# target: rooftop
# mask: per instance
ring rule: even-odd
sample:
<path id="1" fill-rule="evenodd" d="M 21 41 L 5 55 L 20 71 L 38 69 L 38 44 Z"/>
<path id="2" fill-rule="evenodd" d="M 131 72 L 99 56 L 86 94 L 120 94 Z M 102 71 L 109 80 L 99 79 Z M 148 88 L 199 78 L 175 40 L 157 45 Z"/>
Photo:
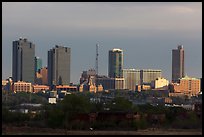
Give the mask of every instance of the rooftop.
<path id="1" fill-rule="evenodd" d="M 122 50 L 117 48 L 115 48 L 111 50 L 114 51 L 112 52 L 118 51 L 122 52 Z"/>

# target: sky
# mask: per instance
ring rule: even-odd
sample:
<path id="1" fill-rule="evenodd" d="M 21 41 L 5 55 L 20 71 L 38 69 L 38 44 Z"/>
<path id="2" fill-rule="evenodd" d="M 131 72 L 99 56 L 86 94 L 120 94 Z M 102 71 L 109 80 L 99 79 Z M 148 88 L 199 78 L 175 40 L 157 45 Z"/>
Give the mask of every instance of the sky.
<path id="1" fill-rule="evenodd" d="M 95 2 L 40 2 L 2 2 L 2 80 L 12 76 L 12 41 L 17 40 L 21 37 L 26 38 L 36 45 L 35 50 L 35 55 L 42 58 L 43 66 L 47 66 L 47 52 L 56 45 L 66 46 L 71 48 L 71 82 L 78 84 L 82 72 L 91 68 L 95 68 L 96 48 L 96 44 L 99 44 L 99 57 L 98 70 L 100 75 L 108 75 L 108 51 L 114 48 L 119 48 L 123 50 L 124 58 L 124 68 L 147 69 L 161 69 L 163 78 L 171 80 L 172 64 L 172 49 L 176 49 L 179 43 L 184 46 L 185 54 L 185 74 L 191 77 L 202 78 L 202 2 L 162 2 L 164 3 L 156 2 Z"/>

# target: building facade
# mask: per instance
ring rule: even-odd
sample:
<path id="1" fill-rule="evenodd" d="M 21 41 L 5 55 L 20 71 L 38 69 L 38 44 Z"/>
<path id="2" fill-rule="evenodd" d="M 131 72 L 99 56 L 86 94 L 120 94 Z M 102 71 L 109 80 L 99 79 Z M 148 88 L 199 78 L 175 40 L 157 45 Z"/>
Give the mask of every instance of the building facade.
<path id="1" fill-rule="evenodd" d="M 111 78 L 122 78 L 123 76 L 122 77 L 123 62 L 123 51 L 120 49 L 115 49 L 115 48 L 109 51 L 109 66 L 108 73 L 109 71 L 108 76 Z"/>
<path id="2" fill-rule="evenodd" d="M 183 76 L 184 78 L 184 50 L 183 45 L 178 45 L 178 49 L 173 49 L 172 52 L 172 82 L 179 82 L 179 78 L 180 80 Z"/>
<path id="3" fill-rule="evenodd" d="M 102 86 L 104 90 L 115 89 L 124 89 L 124 78 L 111 78 L 104 76 L 99 76 L 97 79 L 98 84 L 101 85 L 102 85 Z"/>
<path id="4" fill-rule="evenodd" d="M 43 85 L 33 85 L 33 92 L 36 93 L 41 91 L 45 91 L 49 90 L 49 86 Z"/>
<path id="5" fill-rule="evenodd" d="M 127 89 L 135 91 L 135 89 L 136 85 L 140 84 L 140 70 L 132 69 L 123 69 L 124 84 L 124 89 Z"/>
<path id="6" fill-rule="evenodd" d="M 147 84 L 151 85 L 151 82 L 154 80 L 156 80 L 156 78 L 161 77 L 162 73 L 161 75 L 161 70 L 151 69 L 144 69 L 140 70 L 140 82 L 141 80 L 140 84 L 143 85 L 143 84 Z"/>
<path id="7" fill-rule="evenodd" d="M 124 89 L 124 78 L 114 78 L 115 85 L 115 89 Z"/>
<path id="8" fill-rule="evenodd" d="M 153 81 L 151 83 L 151 87 L 154 89 L 163 88 L 168 89 L 169 81 L 168 80 L 164 78 L 159 77 L 157 78 Z"/>
<path id="9" fill-rule="evenodd" d="M 70 83 L 70 66 L 71 50 L 70 48 L 56 45 L 55 48 L 52 49 L 48 51 L 48 83 L 50 86 L 57 85 L 69 85 Z"/>
<path id="10" fill-rule="evenodd" d="M 35 84 L 42 85 L 42 75 L 38 72 L 36 72 L 35 80 Z"/>
<path id="11" fill-rule="evenodd" d="M 92 76 L 94 77 L 93 82 L 94 84 L 95 82 L 96 71 L 94 69 L 90 69 L 87 71 L 83 71 L 80 78 L 80 84 L 81 84 L 88 81 L 89 77 Z"/>
<path id="12" fill-rule="evenodd" d="M 42 59 L 39 57 L 35 57 L 35 72 L 38 72 L 42 67 Z"/>
<path id="13" fill-rule="evenodd" d="M 115 89 L 115 83 L 114 78 L 110 78 L 106 76 L 98 76 L 97 81 L 98 83 L 102 85 L 104 90 Z"/>
<path id="14" fill-rule="evenodd" d="M 70 92 L 71 91 L 72 92 L 77 91 L 77 86 L 63 85 L 57 85 L 59 86 L 55 86 L 55 89 L 58 91 L 65 91 Z"/>
<path id="15" fill-rule="evenodd" d="M 35 72 L 38 72 L 42 67 L 42 59 L 39 57 L 35 57 Z"/>
<path id="16" fill-rule="evenodd" d="M 30 83 L 22 81 L 17 81 L 19 82 L 15 82 L 13 85 L 13 89 L 15 93 L 18 92 L 32 92 L 33 91 L 32 88 L 32 83 Z"/>
<path id="17" fill-rule="evenodd" d="M 44 67 L 40 69 L 40 73 L 42 77 L 42 83 L 43 85 L 47 85 L 48 83 L 48 71 L 47 67 Z"/>
<path id="18" fill-rule="evenodd" d="M 197 96 L 200 92 L 201 91 L 200 88 L 200 79 L 195 78 L 191 78 L 187 76 L 184 77 L 180 79 L 180 83 L 172 83 L 170 86 L 171 91 L 175 93 L 182 93 L 189 96 Z"/>
<path id="19" fill-rule="evenodd" d="M 20 38 L 19 40 L 13 41 L 13 46 L 12 63 L 12 74 L 13 80 L 14 82 L 21 81 L 29 82 L 34 83 L 35 81 L 35 64 L 34 60 L 35 56 L 35 46 L 33 43 L 29 41 L 25 38 L 24 39 Z"/>

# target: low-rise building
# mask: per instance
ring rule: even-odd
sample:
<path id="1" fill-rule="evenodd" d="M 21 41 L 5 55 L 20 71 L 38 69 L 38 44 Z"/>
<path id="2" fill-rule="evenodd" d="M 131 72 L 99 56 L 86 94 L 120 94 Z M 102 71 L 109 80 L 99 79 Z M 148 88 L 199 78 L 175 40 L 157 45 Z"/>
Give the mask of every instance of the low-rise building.
<path id="1" fill-rule="evenodd" d="M 55 88 L 58 92 L 58 90 L 65 91 L 77 91 L 77 86 L 63 85 L 58 85 L 56 86 L 55 87 Z"/>
<path id="2" fill-rule="evenodd" d="M 45 91 L 49 90 L 49 86 L 43 85 L 33 85 L 33 92 L 36 93 L 40 91 Z"/>
<path id="3" fill-rule="evenodd" d="M 56 98 L 48 98 L 48 103 L 52 104 L 56 104 Z"/>
<path id="4" fill-rule="evenodd" d="M 110 78 L 106 76 L 99 76 L 97 79 L 97 83 L 102 85 L 102 86 L 104 90 L 115 89 L 124 89 L 124 78 Z"/>
<path id="5" fill-rule="evenodd" d="M 32 85 L 32 84 L 27 82 L 21 81 L 17 81 L 19 82 L 15 82 L 13 85 L 13 89 L 15 93 L 18 92 L 32 92 L 32 88 L 33 90 Z"/>
<path id="6" fill-rule="evenodd" d="M 170 84 L 170 88 L 171 92 L 178 93 L 182 93 L 189 96 L 197 96 L 200 92 L 200 79 L 192 78 L 191 78 L 187 76 L 184 76 L 186 77 L 180 79 L 180 83 L 172 83 Z"/>
<path id="7" fill-rule="evenodd" d="M 151 82 L 151 88 L 153 89 L 164 88 L 165 86 L 165 89 L 168 89 L 169 81 L 168 80 L 164 78 L 159 77 L 157 78 Z"/>
<path id="8" fill-rule="evenodd" d="M 151 88 L 151 86 L 150 85 L 146 85 L 142 84 L 144 85 L 136 85 L 136 89 L 135 87 L 136 91 L 140 91 L 138 92 L 143 91 L 150 90 Z"/>

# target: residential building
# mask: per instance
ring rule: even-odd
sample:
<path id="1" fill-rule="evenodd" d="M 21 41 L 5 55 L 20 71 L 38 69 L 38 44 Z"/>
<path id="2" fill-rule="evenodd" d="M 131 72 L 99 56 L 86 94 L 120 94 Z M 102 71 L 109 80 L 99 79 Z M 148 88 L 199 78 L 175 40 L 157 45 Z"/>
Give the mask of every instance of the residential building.
<path id="1" fill-rule="evenodd" d="M 117 49 L 115 48 L 109 51 L 109 75 L 107 75 L 111 78 L 122 78 L 123 76 L 122 77 L 123 62 L 123 51 L 121 49 Z"/>
<path id="2" fill-rule="evenodd" d="M 183 45 L 178 45 L 178 49 L 173 49 L 172 52 L 172 81 L 173 83 L 178 82 L 179 82 L 179 78 L 180 80 L 183 76 L 184 78 L 184 50 Z"/>
<path id="3" fill-rule="evenodd" d="M 70 83 L 70 64 L 71 50 L 70 48 L 56 45 L 55 48 L 49 50 L 48 53 L 48 84 L 53 87 L 53 85 L 69 85 Z"/>
<path id="4" fill-rule="evenodd" d="M 132 69 L 123 69 L 124 84 L 124 89 L 128 89 L 134 91 L 135 91 L 135 88 L 137 84 L 140 84 L 140 70 Z"/>
<path id="5" fill-rule="evenodd" d="M 35 64 L 34 60 L 35 54 L 35 46 L 32 42 L 28 41 L 25 37 L 24 39 L 20 38 L 19 40 L 13 41 L 13 46 L 12 63 L 12 77 L 14 82 L 20 81 L 31 82 L 29 83 L 34 83 L 35 79 Z"/>
<path id="6" fill-rule="evenodd" d="M 14 82 L 13 87 L 13 89 L 15 93 L 18 92 L 32 92 L 32 83 L 30 83 L 22 81 L 17 81 L 19 82 Z"/>
<path id="7" fill-rule="evenodd" d="M 189 96 L 197 96 L 199 94 L 200 90 L 200 79 L 195 78 L 191 78 L 187 76 L 184 77 L 180 79 L 180 83 L 171 83 L 170 86 L 170 90 L 175 93 L 182 93 Z"/>

